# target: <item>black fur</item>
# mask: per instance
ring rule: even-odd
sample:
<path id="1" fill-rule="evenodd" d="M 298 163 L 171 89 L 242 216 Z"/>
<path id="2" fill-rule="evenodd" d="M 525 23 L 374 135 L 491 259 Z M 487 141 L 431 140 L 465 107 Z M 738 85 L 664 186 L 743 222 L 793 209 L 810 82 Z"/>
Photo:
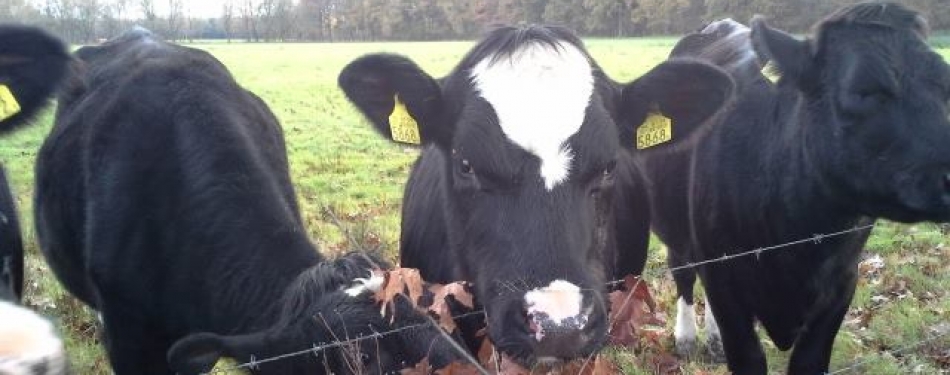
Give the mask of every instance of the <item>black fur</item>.
<path id="1" fill-rule="evenodd" d="M 435 80 L 406 57 L 383 54 L 368 55 L 355 60 L 342 71 L 338 80 L 343 91 L 383 136 L 390 136 L 388 116 L 393 110 L 393 96 L 398 95 L 419 124 L 422 142 L 426 146 L 407 183 L 403 211 L 401 265 L 420 269 L 425 279 L 435 282 L 466 280 L 473 282 L 477 299 L 484 304 L 489 317 L 489 335 L 500 350 L 529 365 L 538 357 L 574 358 L 598 350 L 606 337 L 605 282 L 606 278 L 641 272 L 646 254 L 642 248 L 615 250 L 609 201 L 635 205 L 637 197 L 611 193 L 616 176 L 625 181 L 632 169 L 625 161 L 616 169 L 618 156 L 634 144 L 634 131 L 651 109 L 659 109 L 675 120 L 675 140 L 685 142 L 706 117 L 713 115 L 731 96 L 732 83 L 727 74 L 709 64 L 690 60 L 670 61 L 630 84 L 620 84 L 610 80 L 590 58 L 595 85 L 582 128 L 568 140 L 574 158 L 569 179 L 547 192 L 538 171 L 540 160 L 506 139 L 491 106 L 476 93 L 469 71 L 483 59 L 500 59 L 529 44 L 572 47 L 586 53 L 580 40 L 568 29 L 530 25 L 520 28 L 503 27 L 491 32 L 471 49 L 447 77 Z M 591 319 L 583 330 L 587 339 L 579 339 L 574 331 L 549 336 L 543 348 L 532 336 L 525 318 L 524 293 L 559 279 L 571 282 L 583 288 L 584 304 L 593 308 Z"/>
<path id="2" fill-rule="evenodd" d="M 669 248 L 671 267 L 864 225 L 881 218 L 905 222 L 950 221 L 950 124 L 947 117 L 950 94 L 950 67 L 922 40 L 927 30 L 918 15 L 897 4 L 867 3 L 844 8 L 818 24 L 813 39 L 800 40 L 766 25 L 760 18 L 753 21 L 750 39 L 741 41 L 712 38 L 705 44 L 690 35 L 674 50 L 675 56 L 690 56 L 719 64 L 731 72 L 738 88 L 738 99 L 725 115 L 710 122 L 711 130 L 690 148 L 662 157 L 644 156 L 641 161 L 650 189 L 652 226 Z M 754 326 L 759 321 L 777 347 L 783 350 L 793 349 L 788 369 L 789 374 L 814 374 L 827 372 L 833 341 L 853 295 L 857 279 L 856 262 L 870 232 L 862 231 L 765 254 L 697 268 L 719 325 L 729 367 L 736 374 L 766 374 L 766 362 Z M 687 270 L 674 273 L 681 296 L 690 301 L 695 272 Z M 774 85 L 761 74 L 760 61 L 772 61 L 782 78 Z M 752 47 L 760 56 L 744 65 L 728 63 Z"/>
<path id="3" fill-rule="evenodd" d="M 0 165 L 0 300 L 13 301 L 19 301 L 22 297 L 24 270 L 24 256 L 22 240 L 15 201 L 10 190 L 4 169 Z"/>

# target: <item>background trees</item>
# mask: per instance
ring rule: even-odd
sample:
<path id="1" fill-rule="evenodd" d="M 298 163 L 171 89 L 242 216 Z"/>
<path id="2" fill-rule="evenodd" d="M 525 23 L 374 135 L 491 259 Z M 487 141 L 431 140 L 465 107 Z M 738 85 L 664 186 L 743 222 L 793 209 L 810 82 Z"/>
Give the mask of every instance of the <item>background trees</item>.
<path id="1" fill-rule="evenodd" d="M 834 9 L 858 0 L 218 0 L 222 7 L 212 16 L 195 14 L 193 2 L 181 0 L 0 0 L 0 22 L 38 23 L 74 43 L 88 43 L 113 36 L 132 25 L 142 25 L 170 39 L 240 39 L 254 41 L 416 40 L 463 39 L 478 37 L 486 28 L 496 24 L 546 23 L 567 26 L 586 36 L 618 37 L 652 35 L 675 35 L 694 30 L 712 20 L 729 17 L 745 23 L 755 14 L 767 15 L 775 25 L 796 32 L 806 31 L 813 23 Z M 935 30 L 950 29 L 950 0 L 898 0 L 923 12 Z"/>

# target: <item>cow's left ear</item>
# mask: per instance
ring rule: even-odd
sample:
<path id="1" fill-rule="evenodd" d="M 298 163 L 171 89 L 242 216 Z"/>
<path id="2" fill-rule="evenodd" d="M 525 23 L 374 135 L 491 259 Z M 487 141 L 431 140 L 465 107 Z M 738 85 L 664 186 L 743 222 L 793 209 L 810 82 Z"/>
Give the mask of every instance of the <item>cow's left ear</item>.
<path id="1" fill-rule="evenodd" d="M 640 149 L 665 147 L 686 140 L 709 119 L 718 112 L 732 99 L 735 85 L 729 74 L 719 68 L 708 63 L 689 59 L 672 59 L 662 63 L 639 78 L 623 87 L 620 98 L 619 119 L 621 142 L 628 147 Z"/>
<path id="2" fill-rule="evenodd" d="M 391 54 L 371 54 L 356 59 L 345 67 L 338 77 L 338 84 L 347 96 L 373 125 L 378 132 L 395 142 L 409 144 L 448 143 L 451 137 L 451 129 L 440 121 L 442 110 L 442 98 L 440 86 L 436 80 L 420 68 L 411 60 L 403 56 Z"/>
<path id="3" fill-rule="evenodd" d="M 195 375 L 209 373 L 222 358 L 244 358 L 246 353 L 253 353 L 254 348 L 259 348 L 264 345 L 263 341 L 264 337 L 260 334 L 256 334 L 229 336 L 223 336 L 211 333 L 197 333 L 185 337 L 177 341 L 168 351 L 167 358 L 169 365 L 173 371 L 180 375 Z"/>
<path id="4" fill-rule="evenodd" d="M 63 43 L 51 35 L 37 28 L 24 26 L 0 26 L 0 132 L 7 131 L 27 122 L 43 107 L 67 73 L 70 58 Z"/>

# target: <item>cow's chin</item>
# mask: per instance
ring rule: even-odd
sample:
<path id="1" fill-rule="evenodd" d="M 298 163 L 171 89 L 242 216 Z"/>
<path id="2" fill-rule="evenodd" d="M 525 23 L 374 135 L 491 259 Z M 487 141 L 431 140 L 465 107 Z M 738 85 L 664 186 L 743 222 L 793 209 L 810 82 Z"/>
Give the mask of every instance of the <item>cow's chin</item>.
<path id="1" fill-rule="evenodd" d="M 538 341 L 527 319 L 523 316 L 516 318 L 509 316 L 504 316 L 489 320 L 489 331 L 490 337 L 497 350 L 516 363 L 528 369 L 539 367 L 546 368 L 555 368 L 572 360 L 580 358 L 585 358 L 597 352 L 603 348 L 607 340 L 606 325 L 595 324 L 595 329 L 588 331 L 578 331 L 576 340 L 565 340 L 565 337 L 560 337 L 561 343 L 553 343 L 545 337 Z M 571 351 L 572 355 L 568 357 L 550 354 L 554 352 L 565 352 L 554 348 L 554 346 L 567 344 L 574 345 L 584 342 L 584 346 Z"/>
<path id="2" fill-rule="evenodd" d="M 926 221 L 931 222 L 950 222 L 950 193 L 933 189 L 910 189 L 899 191 L 896 204 L 888 206 L 886 205 L 879 207 L 880 211 L 875 216 L 881 217 L 890 220 L 905 223 L 914 223 Z"/>

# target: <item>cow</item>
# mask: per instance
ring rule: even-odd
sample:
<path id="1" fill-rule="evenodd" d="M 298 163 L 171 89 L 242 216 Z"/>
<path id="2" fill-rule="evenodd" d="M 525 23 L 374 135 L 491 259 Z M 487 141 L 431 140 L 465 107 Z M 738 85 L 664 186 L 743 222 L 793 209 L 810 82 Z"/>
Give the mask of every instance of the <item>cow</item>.
<path id="1" fill-rule="evenodd" d="M 715 22 L 676 43 L 670 58 L 694 58 L 713 63 L 729 72 L 736 83 L 736 100 L 710 121 L 696 142 L 664 156 L 637 155 L 649 194 L 652 228 L 669 248 L 669 266 L 686 268 L 673 273 L 678 291 L 677 345 L 688 352 L 695 345 L 696 325 L 691 300 L 697 273 L 707 293 L 707 336 L 716 348 L 720 341 L 730 370 L 736 374 L 766 374 L 766 360 L 755 328 L 758 321 L 779 350 L 791 350 L 788 374 L 818 374 L 827 372 L 834 340 L 853 296 L 858 276 L 856 266 L 873 222 L 879 218 L 908 223 L 925 221 L 944 222 L 950 220 L 950 129 L 947 110 L 950 97 L 950 66 L 926 44 L 927 22 L 918 13 L 893 3 L 862 3 L 842 8 L 816 24 L 810 38 L 801 40 L 768 25 L 762 17 L 752 19 L 751 29 L 730 20 Z M 747 257 L 693 267 L 688 264 L 841 231 L 846 233 Z M 779 78 L 776 83 L 761 72 L 764 64 L 772 65 Z M 629 228 L 642 234 L 647 228 Z"/>
<path id="2" fill-rule="evenodd" d="M 145 29 L 135 28 L 100 45 L 80 48 L 74 54 L 78 73 L 60 91 L 54 126 L 39 151 L 36 169 L 35 217 L 40 248 L 64 288 L 100 314 L 103 324 L 103 340 L 115 374 L 172 374 L 173 370 L 189 374 L 207 371 L 221 355 L 248 362 L 311 348 L 318 344 L 389 331 L 393 325 L 380 313 L 371 288 L 358 288 L 357 278 L 368 278 L 378 261 L 355 255 L 333 261 L 323 258 L 306 234 L 289 174 L 284 138 L 277 119 L 261 99 L 238 85 L 224 65 L 206 52 L 165 42 Z M 254 374 L 325 373 L 383 373 L 396 371 L 412 360 L 406 352 L 415 345 L 432 345 L 419 337 L 427 332 L 439 334 L 431 329 L 391 336 L 257 365 Z"/>
<path id="3" fill-rule="evenodd" d="M 687 59 L 667 61 L 633 82 L 622 84 L 611 80 L 587 52 L 582 42 L 570 31 L 556 26 L 497 27 L 476 44 L 447 76 L 435 80 L 407 57 L 391 54 L 368 54 L 353 61 L 339 74 L 338 85 L 380 134 L 397 142 L 422 145 L 422 152 L 411 172 L 404 194 L 400 248 L 401 266 L 418 268 L 425 279 L 435 282 L 472 281 L 476 298 L 484 305 L 488 318 L 488 335 L 499 350 L 523 365 L 545 364 L 595 353 L 606 340 L 607 314 L 604 299 L 608 278 L 642 271 L 644 255 L 611 250 L 613 214 L 603 199 L 623 200 L 625 196 L 611 193 L 614 182 L 632 167 L 617 161 L 621 152 L 635 147 L 635 132 L 648 116 L 666 119 L 668 140 L 657 136 L 656 153 L 691 139 L 695 129 L 731 98 L 733 84 L 726 73 L 708 63 Z"/>
<path id="4" fill-rule="evenodd" d="M 62 341 L 51 321 L 17 304 L 23 296 L 24 258 L 23 245 L 14 197 L 2 166 L 0 166 L 0 373 L 14 375 L 58 375 L 68 373 L 67 360 Z M 63 44 L 55 37 L 37 28 L 12 25 L 0 25 L 0 136 L 27 124 L 45 105 L 48 99 L 68 70 L 69 57 Z"/>

